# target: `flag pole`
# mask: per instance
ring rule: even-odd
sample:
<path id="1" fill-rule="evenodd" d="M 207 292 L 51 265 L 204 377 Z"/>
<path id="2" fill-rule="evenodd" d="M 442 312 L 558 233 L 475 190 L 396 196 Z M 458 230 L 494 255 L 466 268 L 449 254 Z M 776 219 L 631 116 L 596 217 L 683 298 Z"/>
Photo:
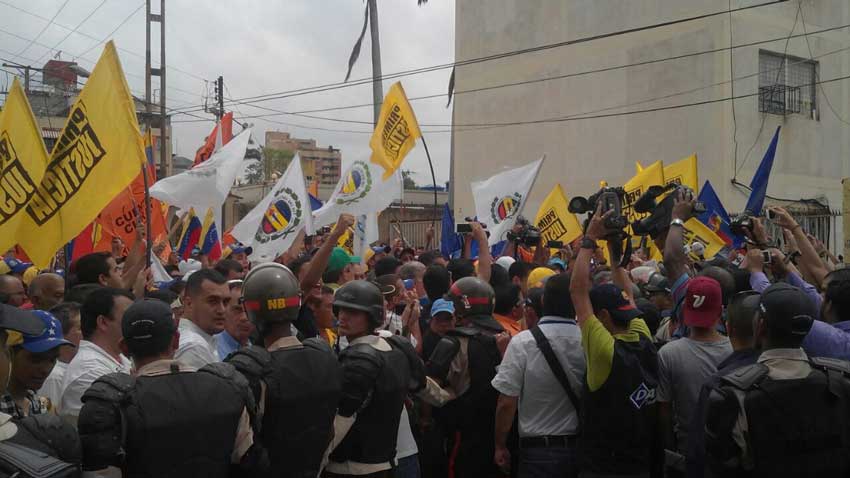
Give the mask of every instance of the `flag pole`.
<path id="1" fill-rule="evenodd" d="M 148 164 L 146 156 L 145 163 L 142 167 L 142 172 L 144 184 L 145 202 L 145 224 L 146 258 L 145 269 L 151 266 L 152 246 L 152 239 L 151 234 L 152 232 L 150 188 L 148 174 Z"/>
<path id="2" fill-rule="evenodd" d="M 434 216 L 432 219 L 432 228 L 435 229 L 436 218 L 436 214 L 440 213 L 438 212 L 438 204 L 435 175 L 433 165 L 428 148 L 424 135 L 421 135 L 420 138 L 422 141 L 427 157 L 433 184 L 434 206 Z"/>

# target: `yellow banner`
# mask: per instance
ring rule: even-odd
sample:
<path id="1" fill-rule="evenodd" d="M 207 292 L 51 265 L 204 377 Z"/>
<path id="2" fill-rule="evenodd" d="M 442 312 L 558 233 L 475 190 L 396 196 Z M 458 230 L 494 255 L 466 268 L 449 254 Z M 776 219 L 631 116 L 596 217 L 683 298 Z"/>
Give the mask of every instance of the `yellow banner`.
<path id="1" fill-rule="evenodd" d="M 48 156 L 40 133 L 40 129 L 33 114 L 24 91 L 16 78 L 12 84 L 3 109 L 0 113 L 0 254 L 19 242 L 16 232 L 25 214 L 24 209 L 34 194 L 38 185 L 41 181 L 48 162 Z"/>
<path id="2" fill-rule="evenodd" d="M 353 228 L 349 227 L 346 232 L 341 235 L 337 242 L 337 246 L 345 250 L 349 255 L 353 255 L 353 243 L 355 234 Z"/>
<path id="3" fill-rule="evenodd" d="M 624 184 L 625 195 L 625 199 L 623 207 L 623 213 L 628 219 L 630 224 L 634 221 L 641 218 L 647 214 L 634 213 L 633 205 L 647 189 L 650 185 L 664 185 L 664 169 L 661 161 L 658 161 L 645 168 Z"/>
<path id="4" fill-rule="evenodd" d="M 421 135 L 418 123 L 400 82 L 393 84 L 384 99 L 378 122 L 370 142 L 370 146 L 372 150 L 371 162 L 382 166 L 385 171 L 383 175 L 384 180 L 390 177 L 400 166 L 408 152 L 415 146 L 415 142 Z"/>
<path id="5" fill-rule="evenodd" d="M 545 245 L 549 241 L 562 241 L 565 245 L 571 242 L 582 234 L 582 228 L 576 216 L 568 211 L 568 203 L 560 184 L 556 184 L 541 204 L 534 221 L 535 225 L 540 229 L 542 240 L 541 244 Z"/>
<path id="6" fill-rule="evenodd" d="M 643 171 L 644 169 L 642 165 L 638 162 L 636 160 L 635 165 L 636 173 L 639 173 Z"/>
<path id="7" fill-rule="evenodd" d="M 697 192 L 699 187 L 697 161 L 697 157 L 695 154 L 664 167 L 663 172 L 665 184 L 675 183 L 686 186 Z"/>
<path id="8" fill-rule="evenodd" d="M 17 240 L 37 267 L 45 267 L 55 252 L 80 232 L 110 203 L 113 198 L 131 183 L 145 163 L 144 142 L 137 123 L 135 106 L 113 43 L 109 41 L 91 75 L 72 108 L 61 135 L 52 152 L 50 162 L 41 181 L 28 205 L 19 229 Z"/>

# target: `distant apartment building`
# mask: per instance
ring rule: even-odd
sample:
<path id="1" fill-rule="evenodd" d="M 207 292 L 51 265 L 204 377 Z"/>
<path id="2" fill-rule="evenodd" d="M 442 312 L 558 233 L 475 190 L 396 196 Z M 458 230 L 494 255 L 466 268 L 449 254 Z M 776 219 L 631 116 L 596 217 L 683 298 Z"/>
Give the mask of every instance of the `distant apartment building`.
<path id="1" fill-rule="evenodd" d="M 341 151 L 330 146 L 326 147 L 318 147 L 315 139 L 301 139 L 292 137 L 289 132 L 269 131 L 265 135 L 265 148 L 286 151 L 299 154 L 304 175 L 308 182 L 318 179 L 319 184 L 334 186 L 338 181 L 341 173 Z"/>

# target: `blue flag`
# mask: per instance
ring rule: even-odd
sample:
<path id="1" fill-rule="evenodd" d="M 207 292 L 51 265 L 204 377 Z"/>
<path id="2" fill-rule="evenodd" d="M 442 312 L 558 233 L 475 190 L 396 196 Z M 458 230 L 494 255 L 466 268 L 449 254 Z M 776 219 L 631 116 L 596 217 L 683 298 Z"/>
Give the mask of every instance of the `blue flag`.
<path id="1" fill-rule="evenodd" d="M 698 201 L 703 202 L 707 210 L 696 218 L 719 236 L 728 245 L 733 245 L 737 247 L 743 242 L 743 238 L 733 234 L 730 227 L 730 218 L 710 182 L 706 180 L 699 194 Z"/>
<path id="2" fill-rule="evenodd" d="M 440 250 L 442 255 L 447 258 L 451 258 L 459 256 L 463 246 L 463 240 L 461 235 L 455 233 L 455 225 L 452 212 L 447 203 L 445 203 L 441 223 L 441 227 Z"/>
<path id="3" fill-rule="evenodd" d="M 323 206 L 323 202 L 319 199 L 312 195 L 313 194 L 308 193 L 310 201 L 311 211 L 315 211 L 322 207 Z"/>
<path id="4" fill-rule="evenodd" d="M 767 189 L 769 177 L 772 167 L 776 152 L 781 126 L 778 126 L 769 146 L 763 158 L 761 163 L 756 171 L 750 184 L 751 193 L 746 205 L 745 210 L 754 215 L 760 215 L 762 210 Z"/>

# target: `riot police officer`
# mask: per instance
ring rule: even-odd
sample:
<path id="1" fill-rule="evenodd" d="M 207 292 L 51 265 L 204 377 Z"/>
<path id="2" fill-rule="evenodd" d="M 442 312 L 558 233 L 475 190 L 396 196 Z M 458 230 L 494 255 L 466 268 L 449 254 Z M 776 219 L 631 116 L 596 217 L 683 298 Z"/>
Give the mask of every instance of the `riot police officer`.
<path id="1" fill-rule="evenodd" d="M 111 466 L 121 468 L 124 477 L 230 477 L 232 465 L 240 465 L 246 472 L 253 473 L 265 466 L 262 450 L 254 439 L 249 419 L 255 408 L 253 397 L 247 382 L 232 366 L 222 363 L 209 364 L 198 371 L 173 358 L 180 340 L 169 305 L 156 299 L 147 299 L 130 305 L 122 319 L 122 351 L 134 359 L 134 376 L 121 373 L 108 374 L 95 381 L 82 397 L 83 404 L 77 425 L 83 446 L 83 470 L 101 470 Z"/>
<path id="2" fill-rule="evenodd" d="M 55 477 L 80 477 L 81 448 L 79 439 L 74 427 L 52 414 L 33 415 L 17 420 L 5 413 L 0 413 L 0 476 L 38 476 L 46 478 Z M 4 304 L 0 304 L 0 393 L 4 392 L 8 384 L 11 370 L 11 365 L 8 348 L 9 342 L 20 340 L 21 334 L 40 335 L 44 330 L 43 322 L 33 314 Z"/>
<path id="3" fill-rule="evenodd" d="M 382 338 L 374 332 L 383 323 L 385 311 L 383 296 L 378 286 L 370 282 L 360 280 L 347 283 L 336 291 L 333 304 L 339 321 L 339 334 L 348 338 L 349 346 L 340 353 L 343 381 L 343 392 L 335 425 L 337 432 L 324 476 L 331 477 L 368 475 L 372 477 L 392 476 L 396 453 L 396 443 L 402 408 L 407 393 L 419 391 L 424 385 L 424 372 L 422 364 L 409 342 L 400 336 Z"/>
<path id="4" fill-rule="evenodd" d="M 257 330 L 260 340 L 259 344 L 238 350 L 227 359 L 248 378 L 262 411 L 258 421 L 261 439 L 270 459 L 269 476 L 284 477 L 315 477 L 319 474 L 323 457 L 333 435 L 333 421 L 340 398 L 341 377 L 337 358 L 327 343 L 321 338 L 312 338 L 301 342 L 291 334 L 291 324 L 298 316 L 301 301 L 299 284 L 293 273 L 286 267 L 276 263 L 264 263 L 252 269 L 246 277 L 242 289 L 242 301 L 245 311 Z"/>
<path id="5" fill-rule="evenodd" d="M 504 330 L 492 316 L 495 301 L 493 288 L 486 282 L 475 277 L 467 277 L 454 282 L 446 296 L 454 302 L 455 314 L 461 326 L 450 331 L 438 343 L 428 362 L 428 376 L 437 380 L 452 390 L 458 397 L 435 412 L 435 418 L 452 439 L 460 440 L 448 447 L 454 454 L 449 460 L 454 463 L 454 477 L 495 476 L 499 473 L 493 462 L 494 451 L 495 413 L 498 393 L 491 384 L 502 357 L 497 342 Z"/>

